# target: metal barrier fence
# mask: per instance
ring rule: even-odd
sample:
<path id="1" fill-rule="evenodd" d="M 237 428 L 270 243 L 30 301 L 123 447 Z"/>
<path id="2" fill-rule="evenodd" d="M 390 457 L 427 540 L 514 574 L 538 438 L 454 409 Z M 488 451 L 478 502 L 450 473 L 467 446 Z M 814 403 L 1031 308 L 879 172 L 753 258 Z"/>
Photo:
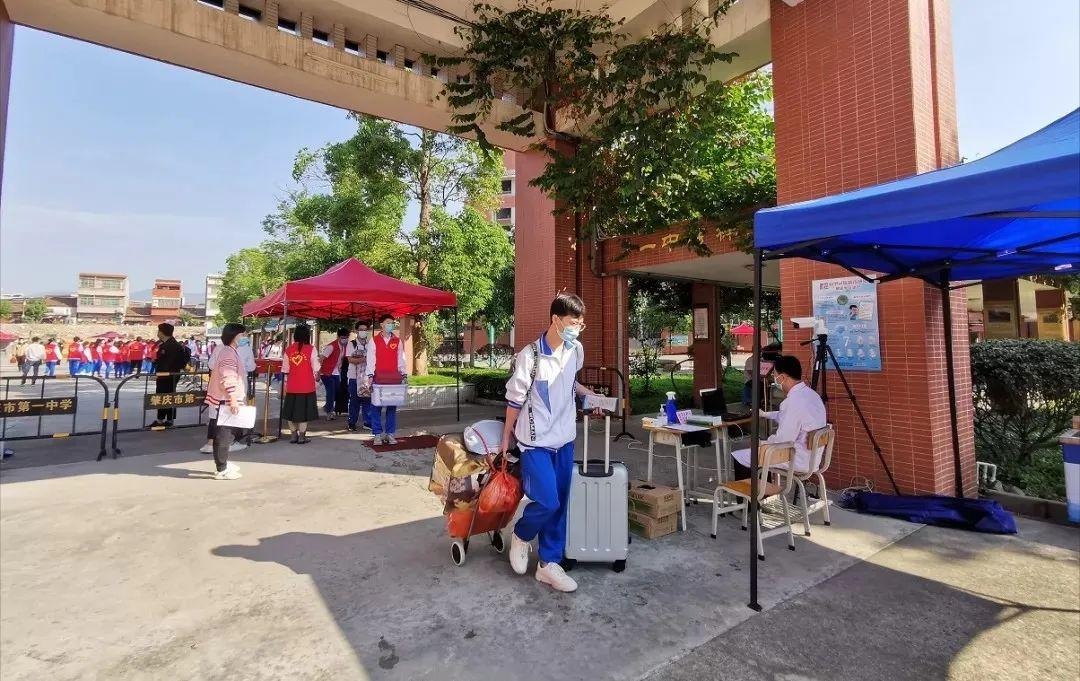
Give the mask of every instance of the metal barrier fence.
<path id="1" fill-rule="evenodd" d="M 210 370 L 197 371 L 159 372 L 153 375 L 129 376 L 122 380 L 115 388 L 113 404 L 112 449 L 114 459 L 122 453 L 118 445 L 118 434 L 125 432 L 148 431 L 163 431 L 168 429 L 207 426 L 204 416 L 206 411 L 205 398 Z M 120 405 L 124 387 L 134 380 L 143 382 L 141 426 L 120 428 Z M 196 409 L 195 421 L 191 423 L 175 423 L 179 409 Z M 153 423 L 147 424 L 146 413 L 154 410 L 165 414 L 165 426 L 157 417 Z M 150 391 L 150 378 L 154 378 L 154 390 Z"/>
<path id="2" fill-rule="evenodd" d="M 109 389 L 103 380 L 95 376 L 39 376 L 27 385 L 23 385 L 24 379 L 20 376 L 3 377 L 4 387 L 3 398 L 0 402 L 0 442 L 61 438 L 75 436 L 96 435 L 100 436 L 99 460 L 105 456 L 108 421 Z M 80 381 L 83 386 L 93 384 L 101 388 L 103 398 L 100 426 L 95 419 L 83 419 L 84 425 L 80 431 L 78 407 L 80 403 Z M 54 419 L 71 415 L 70 428 L 43 433 L 44 418 Z M 14 429 L 9 428 L 8 419 L 18 419 L 37 418 L 35 434 L 20 434 L 19 423 Z M 46 388 L 58 385 L 63 386 L 59 394 Z M 12 390 L 12 380 L 21 382 Z M 96 425 L 92 428 L 85 426 L 88 421 Z M 40 381 L 40 390 L 36 384 Z"/>
<path id="3" fill-rule="evenodd" d="M 618 407 L 616 415 L 621 421 L 621 431 L 614 438 L 614 442 L 625 436 L 637 440 L 635 436 L 628 431 L 626 426 L 630 403 L 629 384 L 620 370 L 612 367 L 602 366 L 583 366 L 579 373 L 579 383 L 606 397 L 619 396 Z M 617 384 L 613 384 L 613 379 L 617 379 Z"/>

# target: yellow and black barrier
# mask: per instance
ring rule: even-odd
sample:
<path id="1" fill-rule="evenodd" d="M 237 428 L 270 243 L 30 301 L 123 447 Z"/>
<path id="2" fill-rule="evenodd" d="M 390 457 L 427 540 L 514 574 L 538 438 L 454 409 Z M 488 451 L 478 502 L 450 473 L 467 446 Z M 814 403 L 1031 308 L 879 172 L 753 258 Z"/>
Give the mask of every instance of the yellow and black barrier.
<path id="1" fill-rule="evenodd" d="M 106 383 L 100 377 L 77 375 L 73 376 L 39 376 L 35 379 L 25 379 L 20 376 L 3 377 L 4 385 L 3 399 L 0 399 L 0 443 L 41 439 L 53 439 L 80 436 L 96 435 L 100 437 L 99 461 L 105 456 L 107 435 L 110 391 Z M 101 387 L 103 399 L 101 427 L 79 430 L 78 417 L 80 383 L 85 386 L 88 382 Z M 8 419 L 18 419 L 37 418 L 35 434 L 19 434 L 9 435 Z M 43 432 L 43 419 L 47 417 L 64 416 L 71 415 L 71 426 L 66 430 L 55 432 Z M 62 391 L 59 395 L 46 387 L 62 385 Z M 12 387 L 12 381 L 19 381 L 19 385 Z M 30 385 L 25 385 L 26 380 L 31 380 Z"/>
<path id="2" fill-rule="evenodd" d="M 112 449 L 114 459 L 123 452 L 118 445 L 118 433 L 144 431 L 161 431 L 179 428 L 206 426 L 207 422 L 203 420 L 205 405 L 206 387 L 209 381 L 210 370 L 196 370 L 175 372 L 158 372 L 152 375 L 128 376 L 115 387 L 113 403 Z M 132 381 L 143 379 L 143 401 L 141 427 L 120 428 L 120 401 L 123 387 Z M 195 423 L 177 425 L 166 419 L 167 425 L 162 425 L 156 419 L 154 423 L 147 423 L 146 415 L 148 411 L 157 410 L 173 411 L 188 408 L 198 408 L 198 415 Z M 155 379 L 154 390 L 150 390 L 150 377 Z M 163 390 L 159 391 L 159 379 L 168 379 L 162 384 Z"/>

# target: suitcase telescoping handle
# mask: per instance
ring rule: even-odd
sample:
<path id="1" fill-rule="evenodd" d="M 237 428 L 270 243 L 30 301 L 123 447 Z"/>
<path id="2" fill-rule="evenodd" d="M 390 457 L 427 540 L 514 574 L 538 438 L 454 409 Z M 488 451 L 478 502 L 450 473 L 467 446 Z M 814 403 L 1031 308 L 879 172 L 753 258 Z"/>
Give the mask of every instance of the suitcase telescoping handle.
<path id="1" fill-rule="evenodd" d="M 584 446 L 583 453 L 582 474 L 588 475 L 589 449 L 589 411 L 583 412 L 584 435 Z M 610 475 L 610 415 L 606 410 L 604 414 L 605 424 L 605 433 L 604 440 L 605 444 L 604 467 L 604 476 Z"/>

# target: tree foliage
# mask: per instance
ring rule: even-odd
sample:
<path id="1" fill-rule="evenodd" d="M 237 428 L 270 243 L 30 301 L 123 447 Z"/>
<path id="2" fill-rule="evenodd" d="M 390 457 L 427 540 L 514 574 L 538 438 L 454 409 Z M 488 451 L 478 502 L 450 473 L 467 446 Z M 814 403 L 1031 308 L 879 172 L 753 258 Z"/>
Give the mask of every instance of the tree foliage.
<path id="1" fill-rule="evenodd" d="M 23 319 L 28 322 L 34 323 L 38 323 L 42 321 L 48 313 L 48 307 L 45 300 L 41 298 L 35 298 L 26 301 L 23 311 Z"/>
<path id="2" fill-rule="evenodd" d="M 1029 339 L 987 340 L 971 346 L 972 383 L 974 399 L 976 448 L 981 460 L 988 460 L 1006 469 L 1006 473 L 1031 464 L 1036 453 L 1056 446 L 1058 437 L 1068 426 L 1072 417 L 1080 411 L 1080 345 L 1065 341 Z"/>
<path id="3" fill-rule="evenodd" d="M 221 306 L 223 319 L 236 319 L 244 303 L 272 291 L 286 281 L 317 275 L 339 261 L 354 256 L 378 272 L 425 286 L 455 291 L 463 321 L 482 314 L 501 293 L 496 285 L 513 266 L 513 245 L 505 230 L 485 215 L 495 206 L 501 175 L 501 156 L 484 154 L 476 143 L 426 131 L 419 131 L 354 113 L 358 131 L 350 138 L 316 150 L 302 149 L 297 155 L 292 174 L 297 184 L 262 223 L 268 238 L 257 248 L 245 249 L 229 258 L 222 289 Z M 428 318 L 416 325 L 413 347 L 417 356 L 437 344 L 438 336 L 450 329 L 446 319 Z M 409 199 L 419 202 L 418 224 L 403 224 Z"/>
<path id="4" fill-rule="evenodd" d="M 705 239 L 710 229 L 728 230 L 745 245 L 749 240 L 752 211 L 775 202 L 774 125 L 764 106 L 771 97 L 771 78 L 759 73 L 728 85 L 708 78 L 709 69 L 734 59 L 735 53 L 717 51 L 708 40 L 711 27 L 733 2 L 721 2 L 711 19 L 685 30 L 671 26 L 643 38 L 633 39 L 605 14 L 553 7 L 550 0 L 524 0 L 511 12 L 485 3 L 474 5 L 475 22 L 457 29 L 466 46 L 459 57 L 427 57 L 437 66 L 465 65 L 471 78 L 446 84 L 444 95 L 455 112 L 452 132 L 475 135 L 482 145 L 488 145 L 482 125 L 489 122 L 495 101 L 504 90 L 532 93 L 526 105 L 543 112 L 544 131 L 538 131 L 531 111 L 495 124 L 496 129 L 527 137 L 541 133 L 570 145 L 540 143 L 552 162 L 534 182 L 560 203 L 560 210 L 582 214 L 586 229 L 601 237 L 648 233 L 675 225 L 682 227 L 684 243 L 699 253 L 707 253 Z M 573 131 L 559 129 L 560 120 L 573 120 L 579 127 Z"/>
<path id="5" fill-rule="evenodd" d="M 0 300 L 0 319 L 6 320 L 10 318 L 13 312 L 12 303 L 8 300 Z"/>

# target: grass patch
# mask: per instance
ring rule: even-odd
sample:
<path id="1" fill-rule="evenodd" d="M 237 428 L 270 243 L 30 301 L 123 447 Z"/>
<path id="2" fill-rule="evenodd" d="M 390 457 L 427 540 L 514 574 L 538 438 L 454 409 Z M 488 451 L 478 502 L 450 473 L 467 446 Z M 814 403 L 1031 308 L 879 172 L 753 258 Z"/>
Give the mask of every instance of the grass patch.
<path id="1" fill-rule="evenodd" d="M 430 373 L 425 376 L 409 376 L 409 386 L 426 386 L 449 385 L 454 385 L 454 377 L 452 373 L 448 376 L 436 373 Z"/>
<path id="2" fill-rule="evenodd" d="M 660 404 L 666 402 L 666 393 L 672 390 L 671 374 L 664 373 L 661 377 L 654 379 L 647 393 L 644 389 L 644 380 L 637 377 L 631 377 L 631 401 L 634 414 L 646 414 L 655 412 Z M 694 386 L 693 373 L 675 373 L 674 378 L 677 403 L 681 408 L 689 408 L 692 404 Z M 737 402 L 741 400 L 744 378 L 741 369 L 728 368 L 725 373 L 723 387 L 726 402 Z"/>

